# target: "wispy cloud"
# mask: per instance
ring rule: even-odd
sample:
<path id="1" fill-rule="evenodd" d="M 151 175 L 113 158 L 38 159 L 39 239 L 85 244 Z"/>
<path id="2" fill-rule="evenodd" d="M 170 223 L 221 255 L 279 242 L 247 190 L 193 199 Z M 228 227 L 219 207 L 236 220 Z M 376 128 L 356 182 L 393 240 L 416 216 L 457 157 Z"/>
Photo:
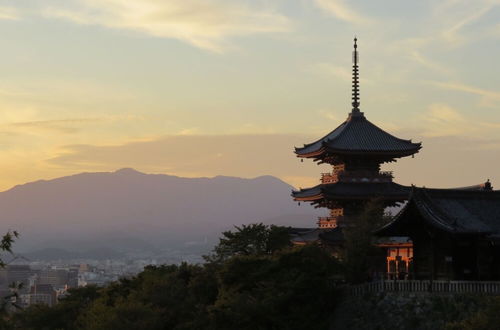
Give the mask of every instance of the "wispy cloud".
<path id="1" fill-rule="evenodd" d="M 318 114 L 322 117 L 326 119 L 340 123 L 342 122 L 342 118 L 332 111 L 326 110 L 327 109 L 323 109 L 318 111 Z"/>
<path id="2" fill-rule="evenodd" d="M 18 11 L 16 8 L 10 7 L 0 6 L 0 19 L 3 20 L 16 20 L 20 19 L 20 16 Z"/>
<path id="3" fill-rule="evenodd" d="M 500 3 L 498 0 L 479 0 L 475 1 L 463 0 L 446 0 L 432 3 L 429 18 L 427 22 L 420 21 L 421 27 L 417 30 L 418 34 L 395 41 L 390 47 L 394 51 L 398 51 L 406 53 L 409 59 L 423 67 L 451 77 L 458 70 L 453 70 L 444 63 L 436 60 L 435 56 L 459 47 L 463 47 L 473 41 L 491 38 L 495 38 L 495 21 L 487 17 Z"/>
<path id="4" fill-rule="evenodd" d="M 486 5 L 475 10 L 460 19 L 456 22 L 450 27 L 446 29 L 442 32 L 442 37 L 448 42 L 453 44 L 457 44 L 466 41 L 466 38 L 459 33 L 464 27 L 477 21 L 487 13 L 494 7 L 494 3 L 488 2 Z"/>
<path id="5" fill-rule="evenodd" d="M 84 124 L 94 123 L 101 121 L 101 119 L 95 118 L 88 118 L 84 119 L 75 119 L 53 120 L 41 120 L 37 121 L 17 122 L 9 124 L 10 127 L 15 128 L 34 130 L 54 131 L 64 133 L 75 133 L 79 131 L 78 127 Z"/>
<path id="6" fill-rule="evenodd" d="M 446 104 L 432 104 L 422 117 L 420 119 L 425 124 L 424 127 L 423 135 L 429 137 L 456 136 L 462 136 L 470 134 L 474 134 L 480 132 L 497 131 L 500 127 L 500 122 L 487 122 L 470 118 L 462 114 L 457 110 Z"/>
<path id="7" fill-rule="evenodd" d="M 482 97 L 481 100 L 480 105 L 487 106 L 492 106 L 496 104 L 500 101 L 500 92 L 483 89 L 476 87 L 453 82 L 440 82 L 432 81 L 431 84 L 437 87 L 449 90 L 452 90 L 477 95 Z"/>
<path id="8" fill-rule="evenodd" d="M 44 11 L 45 16 L 65 19 L 80 24 L 98 25 L 110 28 L 138 31 L 155 37 L 172 38 L 187 42 L 197 47 L 216 52 L 221 52 L 228 48 L 227 39 L 237 36 L 242 36 L 263 33 L 287 32 L 291 26 L 288 18 L 271 9 L 228 0 L 129 0 L 125 1 L 117 0 L 78 0 L 77 5 L 61 7 L 55 6 L 48 8 Z"/>
<path id="9" fill-rule="evenodd" d="M 339 19 L 343 21 L 355 24 L 368 24 L 373 22 L 373 19 L 367 17 L 348 6 L 343 0 L 314 0 L 314 2 L 318 7 Z"/>
<path id="10" fill-rule="evenodd" d="M 105 116 L 90 118 L 73 118 L 65 119 L 45 120 L 15 121 L 7 123 L 1 126 L 7 129 L 18 131 L 20 133 L 28 131 L 33 133 L 38 132 L 52 132 L 70 134 L 76 133 L 81 130 L 82 126 L 103 123 L 111 123 L 119 121 L 136 121 L 144 119 L 140 116 L 128 115 L 109 115 Z"/>
<path id="11" fill-rule="evenodd" d="M 464 0 L 446 0 L 448 1 L 436 2 L 432 12 L 435 21 L 440 23 L 437 28 L 440 32 L 430 34 L 429 38 L 449 46 L 460 46 L 472 40 L 491 37 L 491 24 L 497 21 L 485 18 L 492 10 L 500 5 L 500 0 L 478 0 L 474 1 Z"/>
<path id="12" fill-rule="evenodd" d="M 410 53 L 410 58 L 424 67 L 442 74 L 450 74 L 451 70 L 447 68 L 442 64 L 428 58 L 421 54 L 422 53 L 416 50 L 412 50 Z"/>

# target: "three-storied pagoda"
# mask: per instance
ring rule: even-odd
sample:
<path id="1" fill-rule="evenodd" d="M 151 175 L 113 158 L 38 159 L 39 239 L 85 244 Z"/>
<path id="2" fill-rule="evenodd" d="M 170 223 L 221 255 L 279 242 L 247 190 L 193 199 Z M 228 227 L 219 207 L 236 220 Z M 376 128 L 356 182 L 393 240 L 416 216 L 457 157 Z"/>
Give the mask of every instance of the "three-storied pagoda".
<path id="1" fill-rule="evenodd" d="M 421 143 L 416 143 L 398 138 L 386 132 L 367 120 L 360 108 L 359 91 L 359 76 L 357 42 L 355 37 L 354 42 L 353 63 L 352 110 L 349 114 L 347 120 L 324 137 L 314 142 L 294 149 L 298 158 L 309 158 L 320 164 L 325 163 L 332 165 L 333 169 L 331 173 L 323 173 L 320 184 L 314 187 L 291 192 L 295 201 L 304 201 L 312 203 L 315 207 L 324 207 L 330 210 L 330 216 L 319 218 L 318 225 L 324 235 L 337 236 L 342 227 L 349 222 L 349 218 L 361 211 L 363 203 L 371 199 L 378 198 L 387 206 L 392 206 L 409 198 L 410 187 L 400 185 L 394 182 L 392 172 L 381 172 L 381 164 L 394 161 L 398 158 L 414 155 L 421 147 Z"/>

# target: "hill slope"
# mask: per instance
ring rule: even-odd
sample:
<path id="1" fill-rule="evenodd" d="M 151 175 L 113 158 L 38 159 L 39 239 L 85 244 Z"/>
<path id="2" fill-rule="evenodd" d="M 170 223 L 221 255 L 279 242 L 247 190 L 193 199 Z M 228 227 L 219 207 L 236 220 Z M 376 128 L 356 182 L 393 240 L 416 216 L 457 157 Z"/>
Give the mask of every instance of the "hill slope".
<path id="1" fill-rule="evenodd" d="M 274 177 L 266 176 L 249 179 L 219 176 L 212 178 L 182 178 L 174 176 L 141 173 L 132 169 L 124 169 L 114 172 L 86 173 L 45 181 L 39 181 L 18 186 L 0 194 L 0 221 L 4 227 L 21 231 L 22 238 L 17 246 L 23 249 L 50 247 L 81 249 L 98 246 L 125 249 L 136 246 L 140 249 L 146 249 L 148 245 L 161 246 L 173 246 L 190 241 L 213 239 L 222 231 L 236 225 L 254 222 L 278 222 L 282 224 L 301 226 L 311 226 L 316 212 L 308 206 L 298 207 L 290 197 L 291 186 Z"/>

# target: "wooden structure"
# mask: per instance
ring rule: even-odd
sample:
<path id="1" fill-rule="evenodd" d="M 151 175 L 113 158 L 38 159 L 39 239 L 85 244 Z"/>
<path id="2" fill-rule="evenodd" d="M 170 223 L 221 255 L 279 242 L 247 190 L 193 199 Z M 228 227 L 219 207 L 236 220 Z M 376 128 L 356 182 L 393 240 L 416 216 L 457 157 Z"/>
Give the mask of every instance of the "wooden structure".
<path id="1" fill-rule="evenodd" d="M 377 236 L 400 236 L 409 237 L 413 244 L 413 257 L 410 278 L 436 280 L 500 280 L 500 191 L 493 191 L 488 181 L 483 190 L 413 188 L 409 202 L 393 221 L 377 231 Z"/>
<path id="2" fill-rule="evenodd" d="M 349 287 L 349 294 L 355 296 L 363 296 L 368 293 L 396 292 L 403 293 L 427 293 L 450 294 L 475 294 L 500 295 L 500 281 L 441 281 L 419 280 L 382 280 L 356 285 Z"/>
<path id="3" fill-rule="evenodd" d="M 347 120 L 324 137 L 314 142 L 295 149 L 296 157 L 312 159 L 320 164 L 325 163 L 332 165 L 332 172 L 322 174 L 320 184 L 314 187 L 291 192 L 294 200 L 299 202 L 303 201 L 312 203 L 315 207 L 324 207 L 329 209 L 329 216 L 319 218 L 317 223 L 319 228 L 315 233 L 320 239 L 334 245 L 339 244 L 343 241 L 342 227 L 349 223 L 349 219 L 359 213 L 366 201 L 376 198 L 382 201 L 385 206 L 393 206 L 408 199 L 411 188 L 393 182 L 393 173 L 381 171 L 381 164 L 394 161 L 399 158 L 413 155 L 419 151 L 421 144 L 398 138 L 384 131 L 366 119 L 364 113 L 360 111 L 358 53 L 356 39 L 354 39 L 353 66 L 352 110 L 349 114 Z M 311 232 L 307 232 L 307 236 L 311 236 Z"/>
<path id="4" fill-rule="evenodd" d="M 386 251 L 385 278 L 393 280 L 406 280 L 410 278 L 413 271 L 413 244 L 409 238 L 405 237 L 391 237 L 381 241 L 376 245 Z"/>

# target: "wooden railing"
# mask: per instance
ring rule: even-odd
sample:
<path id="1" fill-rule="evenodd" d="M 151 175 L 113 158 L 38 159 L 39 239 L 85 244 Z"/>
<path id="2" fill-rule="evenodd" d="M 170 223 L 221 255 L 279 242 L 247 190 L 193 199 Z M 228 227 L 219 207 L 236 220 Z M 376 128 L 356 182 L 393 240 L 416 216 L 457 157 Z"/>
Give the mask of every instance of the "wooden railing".
<path id="1" fill-rule="evenodd" d="M 361 296 L 367 293 L 392 292 L 425 292 L 448 293 L 471 293 L 494 294 L 500 294 L 500 281 L 454 281 L 404 280 L 385 280 L 383 281 L 371 282 L 353 286 L 350 287 L 350 294 L 354 296 Z"/>
<path id="2" fill-rule="evenodd" d="M 321 182 L 324 184 L 335 183 L 339 181 L 352 182 L 390 182 L 393 177 L 393 172 L 389 171 L 382 171 L 378 172 L 368 171 L 337 171 L 339 172 L 327 173 L 321 173 Z"/>
<path id="3" fill-rule="evenodd" d="M 319 217 L 317 223 L 320 228 L 334 228 L 338 226 L 339 224 L 344 218 L 343 216 L 337 216 L 335 217 Z"/>

